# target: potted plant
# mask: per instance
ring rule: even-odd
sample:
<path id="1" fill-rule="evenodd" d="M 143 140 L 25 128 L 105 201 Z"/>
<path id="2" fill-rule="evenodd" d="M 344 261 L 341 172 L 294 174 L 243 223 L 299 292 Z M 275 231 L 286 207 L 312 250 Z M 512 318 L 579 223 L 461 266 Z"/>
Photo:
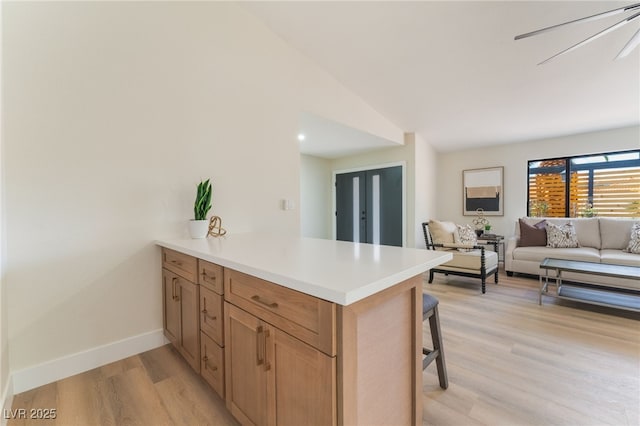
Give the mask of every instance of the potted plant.
<path id="1" fill-rule="evenodd" d="M 206 216 L 211 208 L 212 190 L 209 178 L 205 182 L 202 181 L 198 184 L 196 198 L 194 204 L 194 219 L 190 220 L 189 227 L 190 234 L 192 238 L 204 238 L 207 236 L 209 223 Z"/>

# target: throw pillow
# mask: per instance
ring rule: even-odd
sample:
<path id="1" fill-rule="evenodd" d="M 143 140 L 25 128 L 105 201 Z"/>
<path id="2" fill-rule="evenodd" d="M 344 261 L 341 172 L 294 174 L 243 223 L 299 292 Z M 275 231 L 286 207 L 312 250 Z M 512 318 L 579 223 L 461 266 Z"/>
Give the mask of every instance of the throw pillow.
<path id="1" fill-rule="evenodd" d="M 624 251 L 636 254 L 640 254 L 640 222 L 636 222 L 632 227 L 631 232 L 630 241 L 627 247 Z"/>
<path id="2" fill-rule="evenodd" d="M 477 243 L 477 236 L 474 229 L 468 224 L 466 225 L 456 225 L 457 229 L 457 239 L 455 243 L 467 245 L 471 245 L 475 246 Z M 459 251 L 470 251 L 474 249 L 458 248 Z"/>
<path id="3" fill-rule="evenodd" d="M 428 224 L 429 231 L 431 235 L 434 244 L 450 244 L 456 242 L 457 226 L 452 222 L 447 222 L 435 220 L 430 220 Z"/>
<path id="4" fill-rule="evenodd" d="M 575 248 L 579 246 L 575 229 L 574 224 L 570 222 L 560 226 L 551 223 L 547 223 L 547 247 L 556 248 Z"/>
<path id="5" fill-rule="evenodd" d="M 517 245 L 521 247 L 536 246 L 547 246 L 547 232 L 546 228 L 547 224 L 546 220 L 542 220 L 534 225 L 530 225 L 522 219 L 519 219 L 520 233 L 520 239 Z"/>

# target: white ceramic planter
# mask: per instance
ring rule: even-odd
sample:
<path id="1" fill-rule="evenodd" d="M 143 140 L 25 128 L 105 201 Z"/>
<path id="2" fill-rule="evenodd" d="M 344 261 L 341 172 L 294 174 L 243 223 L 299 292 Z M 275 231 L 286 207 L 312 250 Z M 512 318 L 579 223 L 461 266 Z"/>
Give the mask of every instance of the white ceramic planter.
<path id="1" fill-rule="evenodd" d="M 206 238 L 208 232 L 209 220 L 189 220 L 189 231 L 192 239 L 199 239 Z"/>

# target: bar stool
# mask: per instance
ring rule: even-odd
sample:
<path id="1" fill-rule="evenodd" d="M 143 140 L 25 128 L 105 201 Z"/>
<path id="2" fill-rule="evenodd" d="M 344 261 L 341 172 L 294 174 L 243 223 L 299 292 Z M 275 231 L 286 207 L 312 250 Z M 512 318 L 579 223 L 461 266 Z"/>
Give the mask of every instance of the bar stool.
<path id="1" fill-rule="evenodd" d="M 423 292 L 423 323 L 428 317 L 430 326 L 433 348 L 432 350 L 423 347 L 423 355 L 427 356 L 423 360 L 423 370 L 434 360 L 436 361 L 440 387 L 444 389 L 448 388 L 448 379 L 446 371 L 441 332 L 438 313 L 438 299 Z"/>

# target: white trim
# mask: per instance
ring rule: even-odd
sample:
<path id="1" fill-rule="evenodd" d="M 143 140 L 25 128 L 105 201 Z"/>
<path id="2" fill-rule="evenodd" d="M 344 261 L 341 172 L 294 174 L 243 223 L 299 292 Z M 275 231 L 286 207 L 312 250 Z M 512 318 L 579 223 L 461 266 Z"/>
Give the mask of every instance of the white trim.
<path id="1" fill-rule="evenodd" d="M 14 372 L 11 377 L 13 384 L 13 393 L 17 394 L 37 387 L 81 373 L 161 346 L 167 343 L 161 328 L 153 331 L 124 339 L 49 361 L 38 365 Z"/>
<path id="2" fill-rule="evenodd" d="M 9 376 L 5 388 L 2 393 L 2 414 L 3 414 L 0 418 L 0 426 L 6 426 L 9 420 L 5 414 L 12 408 L 13 398 L 14 397 L 12 376 Z"/>
<path id="3" fill-rule="evenodd" d="M 375 165 L 370 165 L 346 169 L 332 171 L 332 209 L 331 213 L 332 221 L 332 239 L 336 240 L 337 236 L 336 209 L 336 175 L 340 174 L 372 170 L 401 166 L 402 168 L 402 193 L 403 197 L 402 204 L 402 246 L 407 247 L 407 202 L 407 161 L 396 161 L 396 162 L 392 162 Z"/>

